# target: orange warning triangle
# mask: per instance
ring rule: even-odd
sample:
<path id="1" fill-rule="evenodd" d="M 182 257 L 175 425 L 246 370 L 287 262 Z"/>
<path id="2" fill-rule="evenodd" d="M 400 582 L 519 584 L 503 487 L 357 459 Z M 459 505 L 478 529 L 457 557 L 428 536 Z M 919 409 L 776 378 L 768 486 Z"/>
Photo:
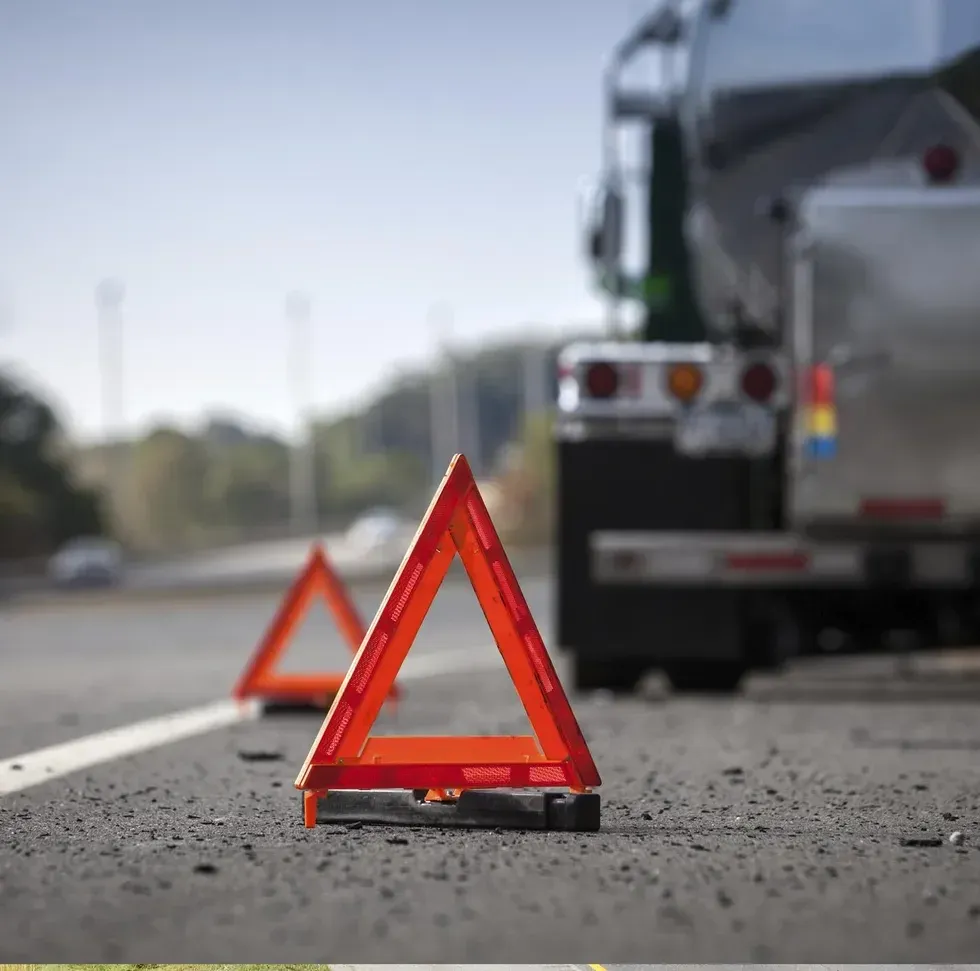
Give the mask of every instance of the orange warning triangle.
<path id="1" fill-rule="evenodd" d="M 440 791 L 482 788 L 568 787 L 579 791 L 601 784 L 598 771 L 464 457 L 456 455 L 319 731 L 294 786 L 304 792 L 304 816 L 307 826 L 315 825 L 316 799 L 330 790 L 400 789 L 427 790 L 435 797 Z M 367 737 L 457 551 L 461 559 L 536 736 L 424 737 Z"/>
<path id="2" fill-rule="evenodd" d="M 364 638 L 365 626 L 358 610 L 345 587 L 333 569 L 322 546 L 317 543 L 303 569 L 289 589 L 272 621 L 233 690 L 233 697 L 240 699 L 259 697 L 267 701 L 317 704 L 325 706 L 337 693 L 344 681 L 343 673 L 276 674 L 276 666 L 295 631 L 305 616 L 313 599 L 318 593 L 323 596 L 343 638 L 355 654 Z M 390 697 L 398 698 L 397 687 L 391 684 Z"/>

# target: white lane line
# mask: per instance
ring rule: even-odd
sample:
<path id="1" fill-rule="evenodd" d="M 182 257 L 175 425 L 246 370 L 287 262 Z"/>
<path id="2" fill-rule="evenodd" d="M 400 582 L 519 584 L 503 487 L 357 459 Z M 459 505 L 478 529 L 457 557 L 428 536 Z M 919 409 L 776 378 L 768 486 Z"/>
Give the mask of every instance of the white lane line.
<path id="1" fill-rule="evenodd" d="M 0 761 L 0 796 L 11 794 L 77 772 L 256 718 L 262 711 L 260 703 L 223 700 L 209 704 L 93 734 Z M 409 681 L 462 671 L 478 671 L 503 666 L 503 660 L 492 650 L 469 650 L 459 649 L 407 657 L 399 677 L 399 681 Z"/>
<path id="2" fill-rule="evenodd" d="M 256 717 L 260 710 L 258 704 L 221 701 L 207 705 L 101 732 L 0 761 L 0 795 L 10 794 L 77 771 L 185 739 Z"/>

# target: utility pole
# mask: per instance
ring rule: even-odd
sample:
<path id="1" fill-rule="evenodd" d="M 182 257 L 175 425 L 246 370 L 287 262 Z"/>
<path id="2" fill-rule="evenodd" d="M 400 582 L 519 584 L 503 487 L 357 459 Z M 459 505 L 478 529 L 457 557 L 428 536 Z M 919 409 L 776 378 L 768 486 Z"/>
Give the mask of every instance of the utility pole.
<path id="1" fill-rule="evenodd" d="M 450 459 L 459 449 L 459 395 L 456 365 L 451 346 L 453 319 L 452 309 L 447 304 L 437 304 L 430 309 L 428 316 L 429 329 L 434 334 L 437 351 L 435 368 L 430 385 L 430 432 L 432 447 L 432 479 L 436 486 L 444 475 Z"/>
<path id="2" fill-rule="evenodd" d="M 316 489 L 316 457 L 315 438 L 312 417 L 312 379 L 313 335 L 311 305 L 310 299 L 304 293 L 294 292 L 287 296 L 285 304 L 286 321 L 289 329 L 288 378 L 294 406 L 294 434 L 290 449 L 290 467 L 289 474 L 291 526 L 294 535 L 315 535 L 318 530 L 318 515 Z"/>
<path id="3" fill-rule="evenodd" d="M 101 420 L 106 462 L 107 489 L 112 514 L 118 526 L 120 511 L 128 485 L 128 460 L 125 439 L 125 410 L 123 324 L 122 307 L 125 295 L 125 285 L 117 279 L 105 278 L 95 288 L 98 331 L 99 378 L 101 403 Z"/>
<path id="4" fill-rule="evenodd" d="M 478 369 L 474 366 L 465 370 L 458 354 L 454 354 L 454 376 L 457 405 L 457 432 L 458 440 L 454 451 L 465 454 L 475 476 L 479 478 L 484 474 L 484 460 L 480 418 Z"/>
<path id="5" fill-rule="evenodd" d="M 525 350 L 522 356 L 523 399 L 522 404 L 525 416 L 545 411 L 551 404 L 549 386 L 546 367 L 549 355 L 548 348 L 538 343 Z"/>

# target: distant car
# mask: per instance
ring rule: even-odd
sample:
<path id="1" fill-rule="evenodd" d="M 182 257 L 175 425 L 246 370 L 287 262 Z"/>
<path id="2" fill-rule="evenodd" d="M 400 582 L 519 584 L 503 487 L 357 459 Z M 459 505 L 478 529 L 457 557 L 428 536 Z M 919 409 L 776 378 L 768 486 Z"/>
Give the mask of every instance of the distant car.
<path id="1" fill-rule="evenodd" d="M 116 585 L 122 577 L 122 553 L 117 543 L 98 537 L 81 537 L 70 541 L 50 559 L 48 570 L 49 577 L 56 585 L 66 587 L 99 587 Z"/>
<path id="2" fill-rule="evenodd" d="M 396 510 L 381 507 L 367 511 L 352 524 L 345 535 L 346 542 L 351 550 L 365 553 L 381 549 L 407 529 L 407 522 Z"/>

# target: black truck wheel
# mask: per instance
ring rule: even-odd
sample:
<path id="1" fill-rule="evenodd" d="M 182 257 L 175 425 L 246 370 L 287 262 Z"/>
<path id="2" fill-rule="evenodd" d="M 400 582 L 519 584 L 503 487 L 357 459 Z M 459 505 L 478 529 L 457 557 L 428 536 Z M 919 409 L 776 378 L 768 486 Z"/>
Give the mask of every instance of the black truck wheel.
<path id="1" fill-rule="evenodd" d="M 676 693 L 732 694 L 739 690 L 745 677 L 752 671 L 775 671 L 804 652 L 803 641 L 805 636 L 800 619 L 790 605 L 775 597 L 749 594 L 740 597 L 733 624 L 738 651 L 737 656 L 673 659 L 664 663 L 664 673 Z"/>
<path id="2" fill-rule="evenodd" d="M 688 661 L 672 661 L 664 664 L 664 672 L 674 691 L 681 693 L 733 694 L 738 690 L 748 670 L 747 662 L 740 660 L 705 659 Z"/>
<path id="3" fill-rule="evenodd" d="M 604 690 L 619 694 L 631 694 L 649 668 L 649 662 L 643 658 L 598 656 L 593 654 L 576 653 L 574 657 L 573 670 L 573 689 L 578 692 Z"/>

